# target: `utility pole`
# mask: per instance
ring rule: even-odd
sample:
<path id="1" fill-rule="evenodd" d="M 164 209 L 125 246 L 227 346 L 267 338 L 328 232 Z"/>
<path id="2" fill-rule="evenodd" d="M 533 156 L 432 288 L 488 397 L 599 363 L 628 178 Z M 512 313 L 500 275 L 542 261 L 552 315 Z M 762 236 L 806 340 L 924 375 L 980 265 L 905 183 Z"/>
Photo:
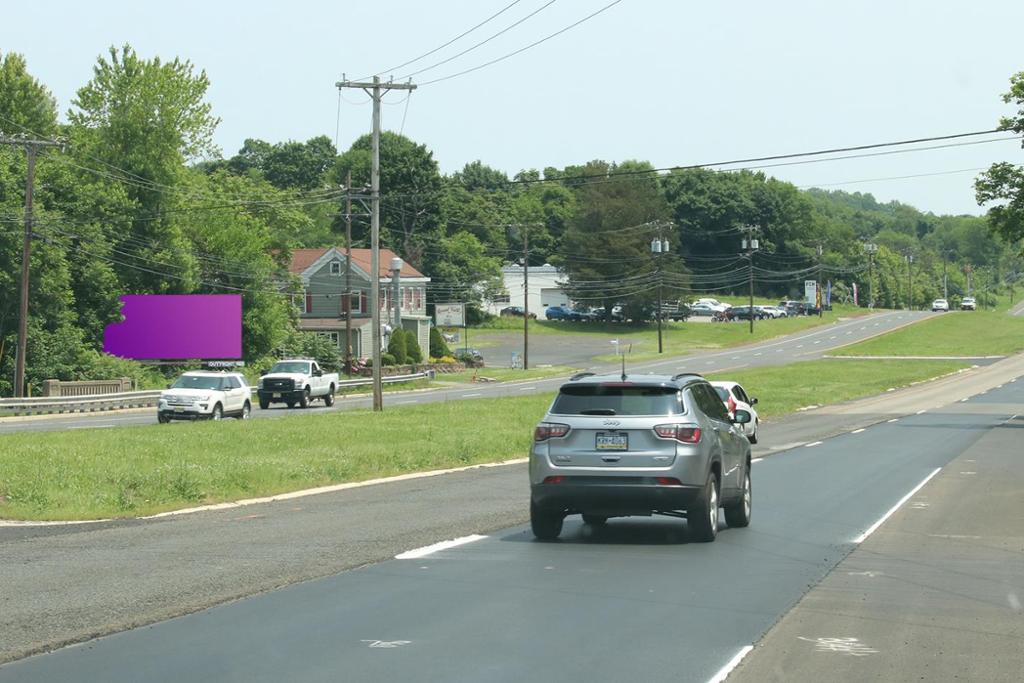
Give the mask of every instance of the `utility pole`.
<path id="1" fill-rule="evenodd" d="M 875 290 L 873 270 L 873 257 L 877 250 L 877 245 L 873 243 L 867 243 L 863 245 L 865 250 L 868 255 L 869 263 L 869 311 L 874 309 L 875 294 Z"/>
<path id="2" fill-rule="evenodd" d="M 529 296 L 530 292 L 529 287 L 529 254 L 528 227 L 524 225 L 522 229 L 523 236 L 524 300 L 523 308 L 524 316 L 523 347 L 523 370 L 529 369 L 528 359 L 529 337 Z"/>
<path id="3" fill-rule="evenodd" d="M 346 305 L 345 309 L 346 317 L 346 375 L 351 378 L 352 370 L 352 327 L 351 323 L 352 311 L 351 269 L 352 249 L 352 204 L 351 169 L 346 173 L 346 262 L 345 287 Z"/>
<path id="4" fill-rule="evenodd" d="M 823 251 L 823 246 L 820 241 L 817 245 L 816 253 L 817 257 L 817 273 L 816 296 L 816 305 L 819 318 L 823 317 L 823 304 L 821 290 L 822 261 Z"/>
<path id="5" fill-rule="evenodd" d="M 967 278 L 967 295 L 970 296 L 972 295 L 972 279 L 973 269 L 971 264 L 967 264 L 965 267 Z"/>
<path id="6" fill-rule="evenodd" d="M 383 411 L 382 379 L 381 374 L 381 341 L 379 296 L 380 292 L 380 263 L 379 242 L 380 220 L 380 128 L 381 124 L 380 109 L 382 94 L 392 90 L 413 90 L 417 87 L 411 83 L 398 84 L 390 82 L 382 84 L 378 76 L 374 76 L 372 82 L 354 82 L 346 80 L 343 74 L 343 80 L 335 84 L 338 89 L 347 88 L 360 88 L 371 97 L 373 103 L 372 124 L 371 211 L 371 281 L 370 298 L 372 333 L 372 363 L 373 411 Z"/>
<path id="7" fill-rule="evenodd" d="M 25 368 L 27 353 L 27 329 L 33 212 L 33 197 L 36 157 L 40 148 L 60 146 L 60 143 L 46 140 L 33 140 L 0 136 L 0 143 L 12 146 L 23 146 L 26 152 L 27 166 L 24 224 L 24 233 L 20 287 L 17 352 L 15 358 L 14 396 L 17 398 L 25 396 Z"/>
<path id="8" fill-rule="evenodd" d="M 908 253 L 909 254 L 905 254 L 905 259 L 907 263 L 908 271 L 908 289 L 907 310 L 913 310 L 912 301 L 913 294 L 912 287 L 912 269 L 913 255 Z"/>
<path id="9" fill-rule="evenodd" d="M 944 299 L 948 302 L 948 287 L 947 264 L 949 252 L 944 251 L 942 252 L 943 258 L 943 277 Z"/>
<path id="10" fill-rule="evenodd" d="M 658 335 L 658 354 L 663 353 L 662 318 L 663 316 L 663 304 L 662 269 L 661 256 L 669 252 L 670 246 L 667 239 L 663 239 L 663 235 L 662 231 L 665 226 L 661 221 L 657 225 L 659 233 L 658 237 L 654 238 L 651 243 L 651 253 L 655 255 L 658 280 L 658 298 L 656 316 Z"/>
<path id="11" fill-rule="evenodd" d="M 753 256 L 755 250 L 759 249 L 759 241 L 753 237 L 755 232 L 758 228 L 752 225 L 748 225 L 740 229 L 746 232 L 746 236 L 742 241 L 742 248 L 746 249 L 748 262 L 749 276 L 749 332 L 753 335 L 754 327 L 753 297 L 754 285 Z"/>

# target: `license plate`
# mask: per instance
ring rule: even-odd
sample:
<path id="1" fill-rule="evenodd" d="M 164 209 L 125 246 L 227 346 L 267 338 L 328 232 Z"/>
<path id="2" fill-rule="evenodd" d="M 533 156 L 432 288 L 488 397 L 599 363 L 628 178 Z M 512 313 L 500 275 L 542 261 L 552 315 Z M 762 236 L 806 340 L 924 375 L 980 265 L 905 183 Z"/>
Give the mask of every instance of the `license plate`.
<path id="1" fill-rule="evenodd" d="M 612 433 L 598 432 L 596 436 L 596 450 L 628 450 L 628 433 Z"/>
<path id="2" fill-rule="evenodd" d="M 182 407 L 175 407 L 174 410 L 175 413 L 180 413 L 184 412 L 184 408 Z"/>
<path id="3" fill-rule="evenodd" d="M 273 393 L 273 398 L 281 398 L 281 393 Z"/>

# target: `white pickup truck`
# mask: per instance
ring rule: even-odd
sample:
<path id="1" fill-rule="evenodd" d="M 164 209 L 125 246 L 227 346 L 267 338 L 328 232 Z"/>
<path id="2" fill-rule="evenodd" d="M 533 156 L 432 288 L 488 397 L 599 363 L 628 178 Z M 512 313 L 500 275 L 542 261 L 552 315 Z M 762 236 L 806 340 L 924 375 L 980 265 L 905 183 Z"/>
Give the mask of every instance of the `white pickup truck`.
<path id="1" fill-rule="evenodd" d="M 324 373 L 316 361 L 305 359 L 287 359 L 276 362 L 269 372 L 260 378 L 257 389 L 260 408 L 267 409 L 271 403 L 285 403 L 290 408 L 298 405 L 302 408 L 307 408 L 313 399 L 322 399 L 327 406 L 333 405 L 335 392 L 338 386 L 339 378 L 338 373 Z"/>

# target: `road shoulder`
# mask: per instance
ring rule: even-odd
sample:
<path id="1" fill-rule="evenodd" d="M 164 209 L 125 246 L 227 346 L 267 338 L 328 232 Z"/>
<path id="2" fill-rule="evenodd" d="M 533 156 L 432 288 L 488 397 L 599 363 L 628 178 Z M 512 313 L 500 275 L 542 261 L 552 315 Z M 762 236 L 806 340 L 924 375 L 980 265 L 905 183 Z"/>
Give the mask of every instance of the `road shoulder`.
<path id="1" fill-rule="evenodd" d="M 1019 646 L 1024 636 L 1024 525 L 1020 495 L 1024 485 L 1020 439 L 1024 431 L 1024 418 L 1018 417 L 988 432 L 915 495 L 782 618 L 730 676 L 729 681 L 799 681 L 1020 680 Z"/>

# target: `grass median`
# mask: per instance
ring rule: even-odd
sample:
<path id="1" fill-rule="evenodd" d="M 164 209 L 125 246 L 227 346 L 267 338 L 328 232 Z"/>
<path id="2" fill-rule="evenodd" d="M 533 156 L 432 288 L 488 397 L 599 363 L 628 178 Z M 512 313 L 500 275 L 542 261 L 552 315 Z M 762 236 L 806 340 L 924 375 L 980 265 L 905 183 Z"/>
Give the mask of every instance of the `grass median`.
<path id="1" fill-rule="evenodd" d="M 269 495 L 325 485 L 523 457 L 528 451 L 532 430 L 551 400 L 550 393 L 533 396 L 458 401 L 392 408 L 382 413 L 355 411 L 293 416 L 286 419 L 210 422 L 41 433 L 19 433 L 0 436 L 0 518 L 19 520 L 57 520 L 139 516 L 186 507 Z M 730 373 L 728 378 L 740 381 L 760 400 L 758 411 L 773 418 L 809 404 L 823 405 L 870 395 L 965 368 L 965 363 L 924 361 L 836 361 L 816 361 Z"/>
<path id="2" fill-rule="evenodd" d="M 836 351 L 836 355 L 853 356 L 967 356 L 1010 355 L 1024 351 L 1024 317 L 1014 317 L 999 311 L 953 311 L 937 315 L 930 319 Z"/>

